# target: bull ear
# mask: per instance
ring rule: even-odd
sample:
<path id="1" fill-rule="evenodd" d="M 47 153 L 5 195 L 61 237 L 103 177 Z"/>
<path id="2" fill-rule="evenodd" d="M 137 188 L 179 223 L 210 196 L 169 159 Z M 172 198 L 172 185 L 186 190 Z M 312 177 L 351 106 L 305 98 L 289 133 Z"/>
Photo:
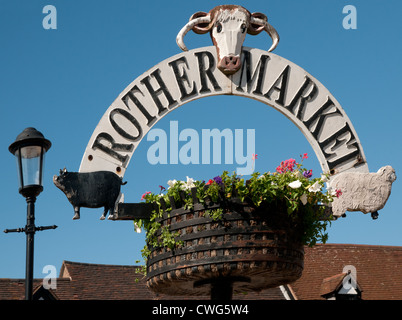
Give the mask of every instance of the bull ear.
<path id="1" fill-rule="evenodd" d="M 209 23 L 200 23 L 195 25 L 192 29 L 195 33 L 200 34 L 204 34 L 210 31 L 212 25 L 209 21 Z M 208 17 L 209 15 L 209 13 L 203 12 L 196 12 L 190 17 L 189 21 L 195 20 L 195 19 L 203 17 Z"/>
<path id="2" fill-rule="evenodd" d="M 257 12 L 253 13 L 252 12 L 249 26 L 247 32 L 252 35 L 256 35 L 263 31 L 265 27 L 265 24 L 262 24 L 258 23 L 258 20 L 263 20 L 261 21 L 267 22 L 267 17 L 265 14 Z"/>

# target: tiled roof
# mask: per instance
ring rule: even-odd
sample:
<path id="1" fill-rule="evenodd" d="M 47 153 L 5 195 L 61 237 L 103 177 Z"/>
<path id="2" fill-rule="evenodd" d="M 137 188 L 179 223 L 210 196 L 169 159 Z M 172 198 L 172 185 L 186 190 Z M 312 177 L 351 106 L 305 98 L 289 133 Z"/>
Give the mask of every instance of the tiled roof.
<path id="1" fill-rule="evenodd" d="M 346 265 L 353 265 L 356 269 L 356 280 L 363 291 L 362 300 L 389 300 L 402 298 L 402 247 L 341 244 L 319 244 L 312 248 L 305 247 L 305 263 L 302 278 L 287 286 L 268 289 L 258 293 L 251 292 L 245 295 L 233 295 L 235 300 L 284 300 L 286 294 L 299 300 L 312 300 L 323 299 L 321 290 L 328 291 L 341 282 L 345 275 L 343 270 Z M 143 275 L 136 273 L 139 267 L 135 266 L 107 265 L 64 261 L 57 282 L 57 289 L 51 290 L 52 296 L 62 300 L 106 300 L 110 299 L 127 300 L 154 300 L 197 299 L 210 300 L 208 296 L 194 297 L 188 297 L 157 295 L 147 288 Z M 24 299 L 24 280 L 14 279 L 0 279 L 0 300 L 17 299 Z M 42 280 L 34 280 L 34 291 L 41 292 Z"/>
<path id="2" fill-rule="evenodd" d="M 60 277 L 68 275 L 71 280 L 71 289 L 66 292 L 66 299 L 72 299 L 89 300 L 96 299 L 108 300 L 121 299 L 125 300 L 136 299 L 154 299 L 154 294 L 146 288 L 145 281 L 140 281 L 144 275 L 137 273 L 138 267 L 134 266 L 110 265 L 93 264 L 64 261 L 60 273 Z M 135 297 L 132 296 L 135 292 Z"/>
<path id="3" fill-rule="evenodd" d="M 25 279 L 6 279 L 2 278 L 4 279 L 0 279 L 0 300 L 25 300 Z M 64 299 L 65 295 L 64 293 L 70 290 L 71 283 L 70 279 L 57 279 L 57 290 L 52 290 L 52 294 L 56 296 L 59 299 Z M 42 285 L 43 279 L 34 279 L 33 284 L 33 292 L 35 293 Z"/>
<path id="4" fill-rule="evenodd" d="M 334 275 L 334 276 L 323 279 L 320 290 L 320 296 L 326 295 L 333 292 L 337 289 L 339 285 L 343 280 L 347 274 L 348 273 L 342 273 L 340 274 Z"/>
<path id="5" fill-rule="evenodd" d="M 107 265 L 103 264 L 95 264 L 64 261 L 61 268 L 59 278 L 56 279 L 57 283 L 57 288 L 52 290 L 52 294 L 60 300 L 177 300 L 209 300 L 210 296 L 189 297 L 160 295 L 151 291 L 147 286 L 143 275 L 137 272 L 138 266 Z M 24 279 L 0 279 L 0 300 L 20 300 L 24 299 L 25 293 Z M 234 299 L 239 300 L 284 300 L 285 298 L 280 288 L 267 289 L 259 293 L 251 292 L 247 294 L 234 295 Z M 33 286 L 34 292 L 42 286 L 42 280 L 35 279 Z"/>
<path id="6" fill-rule="evenodd" d="M 140 300 L 146 300 L 155 299 L 162 300 L 167 299 L 171 300 L 178 299 L 205 299 L 207 300 L 211 297 L 191 297 L 169 296 L 156 294 L 149 290 L 147 286 L 143 275 L 137 272 L 140 267 L 132 266 L 106 265 L 96 264 L 80 263 L 68 261 L 64 261 L 60 274 L 61 277 L 67 275 L 67 270 L 74 290 L 74 294 L 73 299 L 87 300 L 88 299 L 100 299 L 105 300 L 109 299 Z M 283 295 L 279 288 L 265 290 L 260 293 L 250 293 L 246 295 L 235 296 L 234 299 L 284 299 Z"/>
<path id="7" fill-rule="evenodd" d="M 18 279 L 0 279 L 0 300 L 20 300 L 24 299 L 25 293 L 24 295 L 25 289 L 25 284 L 24 280 Z M 35 287 L 37 285 L 37 281 L 35 281 L 34 283 Z"/>
<path id="8" fill-rule="evenodd" d="M 324 279 L 338 275 L 342 273 L 345 266 L 350 265 L 356 267 L 356 281 L 363 291 L 362 296 L 362 300 L 400 300 L 402 297 L 402 247 L 388 246 L 365 245 L 343 244 L 319 244 L 312 248 L 305 247 L 305 257 L 304 270 L 300 279 L 290 285 L 298 299 L 303 300 L 312 300 L 323 299 L 320 294 L 321 286 Z"/>

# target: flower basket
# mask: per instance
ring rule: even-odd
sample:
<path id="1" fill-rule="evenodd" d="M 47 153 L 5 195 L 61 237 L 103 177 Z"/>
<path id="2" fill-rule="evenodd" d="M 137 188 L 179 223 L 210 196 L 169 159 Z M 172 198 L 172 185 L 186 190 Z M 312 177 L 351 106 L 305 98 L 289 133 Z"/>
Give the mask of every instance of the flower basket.
<path id="1" fill-rule="evenodd" d="M 307 154 L 303 154 L 301 164 L 292 159 L 282 162 L 273 174 L 269 172 L 261 175 L 257 172 L 247 181 L 235 174 L 231 176 L 226 171 L 221 175 L 207 181 L 196 181 L 187 177 L 187 181 L 169 180 L 166 194 L 161 193 L 166 189 L 160 185 L 161 191 L 158 195 L 147 191 L 141 198 L 148 203 L 153 203 L 154 211 L 149 220 L 136 220 L 135 224 L 137 232 L 142 226 L 147 232 L 146 240 L 147 244 L 142 252 L 146 262 L 147 285 L 155 292 L 173 295 L 208 295 L 225 288 L 226 292 L 214 295 L 230 297 L 232 293 L 262 290 L 295 281 L 302 275 L 304 256 L 304 245 L 313 245 L 318 241 L 325 243 L 328 236 L 325 232 L 327 224 L 333 217 L 325 211 L 334 196 L 339 197 L 342 191 L 323 191 L 324 183 L 328 181 L 328 173 L 312 180 L 312 170 L 305 170 L 302 166 L 303 159 L 307 159 Z"/>
<path id="2" fill-rule="evenodd" d="M 163 214 L 159 221 L 163 227 L 168 226 L 171 231 L 178 231 L 178 240 L 182 241 L 182 247 L 175 249 L 170 249 L 166 247 L 152 247 L 147 262 L 147 284 L 155 292 L 171 295 L 209 295 L 211 290 L 209 284 L 215 280 L 224 278 L 230 281 L 233 287 L 233 292 L 238 293 L 250 291 L 258 291 L 295 281 L 302 275 L 304 256 L 304 246 L 300 240 L 303 230 L 302 225 L 290 220 L 284 203 L 265 203 L 258 207 L 246 202 L 242 202 L 237 198 L 233 198 L 221 203 L 210 203 L 206 206 L 195 202 L 193 210 L 187 210 L 183 207 L 177 208 Z M 221 220 L 215 222 L 206 212 L 220 207 L 224 212 Z M 161 231 L 157 231 L 157 236 L 161 236 Z"/>

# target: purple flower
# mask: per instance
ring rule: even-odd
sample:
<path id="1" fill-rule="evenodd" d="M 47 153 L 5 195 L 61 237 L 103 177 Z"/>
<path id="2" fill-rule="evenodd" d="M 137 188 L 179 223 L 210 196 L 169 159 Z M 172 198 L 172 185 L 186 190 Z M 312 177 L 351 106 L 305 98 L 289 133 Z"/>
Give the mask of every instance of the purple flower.
<path id="1" fill-rule="evenodd" d="M 310 171 L 305 171 L 303 172 L 303 176 L 306 178 L 311 178 L 312 174 L 312 170 L 308 170 Z"/>
<path id="2" fill-rule="evenodd" d="M 223 185 L 222 178 L 219 176 L 217 176 L 213 178 L 215 182 L 219 185 Z"/>

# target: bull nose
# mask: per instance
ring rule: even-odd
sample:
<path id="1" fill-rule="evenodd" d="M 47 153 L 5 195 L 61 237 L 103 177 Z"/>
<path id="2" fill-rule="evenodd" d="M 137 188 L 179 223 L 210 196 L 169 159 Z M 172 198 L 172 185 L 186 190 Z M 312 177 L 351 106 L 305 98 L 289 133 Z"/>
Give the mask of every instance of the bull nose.
<path id="1" fill-rule="evenodd" d="M 229 75 L 233 74 L 239 70 L 241 65 L 239 57 L 234 55 L 230 55 L 223 57 L 219 62 L 217 67 L 224 73 L 228 75 Z"/>

